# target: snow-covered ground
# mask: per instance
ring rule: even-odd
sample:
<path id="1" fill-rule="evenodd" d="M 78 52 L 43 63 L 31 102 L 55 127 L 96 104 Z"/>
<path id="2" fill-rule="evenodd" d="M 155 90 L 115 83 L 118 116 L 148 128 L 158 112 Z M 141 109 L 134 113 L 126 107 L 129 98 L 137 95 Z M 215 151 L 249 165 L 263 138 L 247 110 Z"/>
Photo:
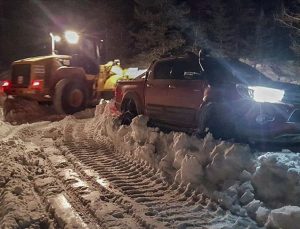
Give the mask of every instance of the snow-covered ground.
<path id="1" fill-rule="evenodd" d="M 209 134 L 204 140 L 179 132 L 163 133 L 157 128 L 147 128 L 147 117 L 141 116 L 135 118 L 130 126 L 121 126 L 117 118 L 117 113 L 112 103 L 101 102 L 96 108 L 94 117 L 87 119 L 79 119 L 73 116 L 69 116 L 58 122 L 42 122 L 14 126 L 0 121 L 0 204 L 0 227 L 41 227 L 45 226 L 79 228 L 113 227 L 126 228 L 155 227 L 202 228 L 254 228 L 262 226 L 270 228 L 299 228 L 300 222 L 300 154 L 287 151 L 262 153 L 254 152 L 247 145 L 215 140 Z M 90 117 L 91 111 L 81 112 L 80 117 Z M 149 194 L 151 185 L 158 192 Z"/>

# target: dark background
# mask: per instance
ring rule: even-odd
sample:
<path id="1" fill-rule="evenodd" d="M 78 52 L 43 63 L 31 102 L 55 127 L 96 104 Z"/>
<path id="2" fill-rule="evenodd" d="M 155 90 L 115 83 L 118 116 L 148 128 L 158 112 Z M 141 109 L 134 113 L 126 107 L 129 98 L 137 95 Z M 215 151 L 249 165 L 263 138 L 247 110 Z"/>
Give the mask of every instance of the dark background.
<path id="1" fill-rule="evenodd" d="M 135 64 L 144 65 L 164 54 L 181 54 L 186 50 L 196 51 L 201 47 L 208 48 L 217 55 L 226 55 L 251 59 L 260 62 L 266 60 L 276 61 L 281 60 L 299 60 L 299 31 L 297 25 L 284 17 L 284 11 L 291 15 L 299 14 L 299 0 L 184 0 L 100 0 L 0 0 L 0 70 L 6 69 L 13 60 L 32 56 L 50 54 L 50 47 L 51 43 L 49 33 L 69 29 L 83 33 L 94 34 L 104 41 L 104 58 L 108 60 L 118 58 L 122 64 Z M 294 25 L 297 29 L 286 26 L 283 22 L 289 25 Z"/>

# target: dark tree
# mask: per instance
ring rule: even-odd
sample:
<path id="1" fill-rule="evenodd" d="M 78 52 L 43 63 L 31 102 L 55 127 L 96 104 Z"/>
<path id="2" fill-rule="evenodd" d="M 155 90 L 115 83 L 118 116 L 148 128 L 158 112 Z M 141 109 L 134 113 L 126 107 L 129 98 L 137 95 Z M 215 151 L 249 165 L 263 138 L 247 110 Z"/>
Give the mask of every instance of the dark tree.
<path id="1" fill-rule="evenodd" d="M 291 45 L 290 47 L 299 58 L 300 56 L 300 2 L 298 1 L 293 1 L 293 2 L 289 4 L 283 9 L 282 13 L 278 18 L 279 22 L 283 25 L 289 29 L 289 33 L 291 41 Z"/>
<path id="2" fill-rule="evenodd" d="M 272 17 L 267 17 L 265 13 L 265 11 L 262 5 L 260 5 L 258 9 L 256 18 L 257 18 L 255 25 L 255 29 L 253 46 L 252 57 L 254 57 L 255 58 L 257 62 L 261 62 L 264 59 L 273 56 L 274 52 L 273 52 L 275 47 L 274 34 L 275 27 L 274 20 Z"/>
<path id="3" fill-rule="evenodd" d="M 181 54 L 186 50 L 198 51 L 200 47 L 208 48 L 219 55 L 227 55 L 237 57 L 251 58 L 260 62 L 266 59 L 288 59 L 295 58 L 300 52 L 299 43 L 299 15 L 300 9 L 299 0 L 204 0 L 200 1 L 190 0 L 109 0 L 8 0 L 0 0 L 0 64 L 7 68 L 11 61 L 22 58 L 32 56 L 50 54 L 50 32 L 62 31 L 66 29 L 72 29 L 84 33 L 91 33 L 98 36 L 100 40 L 104 40 L 104 47 L 107 61 L 118 57 L 123 65 L 125 61 L 133 63 L 144 62 L 146 66 L 153 60 L 164 54 Z"/>
<path id="4" fill-rule="evenodd" d="M 183 31 L 187 28 L 188 24 L 186 20 L 186 16 L 189 12 L 189 10 L 185 4 L 176 4 L 176 0 L 154 0 L 150 1 L 146 0 L 135 0 L 136 5 L 135 8 L 135 18 L 138 24 L 137 27 L 137 31 L 132 34 L 135 40 L 135 46 L 138 53 L 137 59 L 145 63 L 149 63 L 153 60 L 156 59 L 165 54 L 173 54 L 185 46 L 185 40 L 183 36 Z"/>

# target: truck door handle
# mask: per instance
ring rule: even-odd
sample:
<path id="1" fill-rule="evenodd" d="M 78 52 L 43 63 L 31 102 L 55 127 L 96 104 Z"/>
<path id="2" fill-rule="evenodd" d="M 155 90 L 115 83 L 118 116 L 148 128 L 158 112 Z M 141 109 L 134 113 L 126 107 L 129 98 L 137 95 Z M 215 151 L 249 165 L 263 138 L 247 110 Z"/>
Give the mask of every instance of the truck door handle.
<path id="1" fill-rule="evenodd" d="M 176 87 L 172 85 L 168 85 L 169 88 L 171 89 L 175 89 Z"/>
<path id="2" fill-rule="evenodd" d="M 152 86 L 152 84 L 148 84 L 147 82 L 146 87 L 151 88 Z"/>

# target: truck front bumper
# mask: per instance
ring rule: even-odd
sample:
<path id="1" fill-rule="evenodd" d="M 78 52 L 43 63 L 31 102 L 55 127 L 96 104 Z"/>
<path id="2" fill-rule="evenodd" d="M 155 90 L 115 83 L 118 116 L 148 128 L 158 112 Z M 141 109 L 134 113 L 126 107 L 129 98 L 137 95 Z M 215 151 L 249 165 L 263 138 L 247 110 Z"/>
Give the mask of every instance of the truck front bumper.
<path id="1" fill-rule="evenodd" d="M 280 103 L 276 104 L 270 103 L 259 103 L 252 101 L 238 101 L 235 103 L 230 105 L 231 114 L 235 117 L 232 119 L 235 125 L 235 129 L 239 136 L 250 141 L 261 142 L 286 143 L 300 143 L 300 106 Z"/>

